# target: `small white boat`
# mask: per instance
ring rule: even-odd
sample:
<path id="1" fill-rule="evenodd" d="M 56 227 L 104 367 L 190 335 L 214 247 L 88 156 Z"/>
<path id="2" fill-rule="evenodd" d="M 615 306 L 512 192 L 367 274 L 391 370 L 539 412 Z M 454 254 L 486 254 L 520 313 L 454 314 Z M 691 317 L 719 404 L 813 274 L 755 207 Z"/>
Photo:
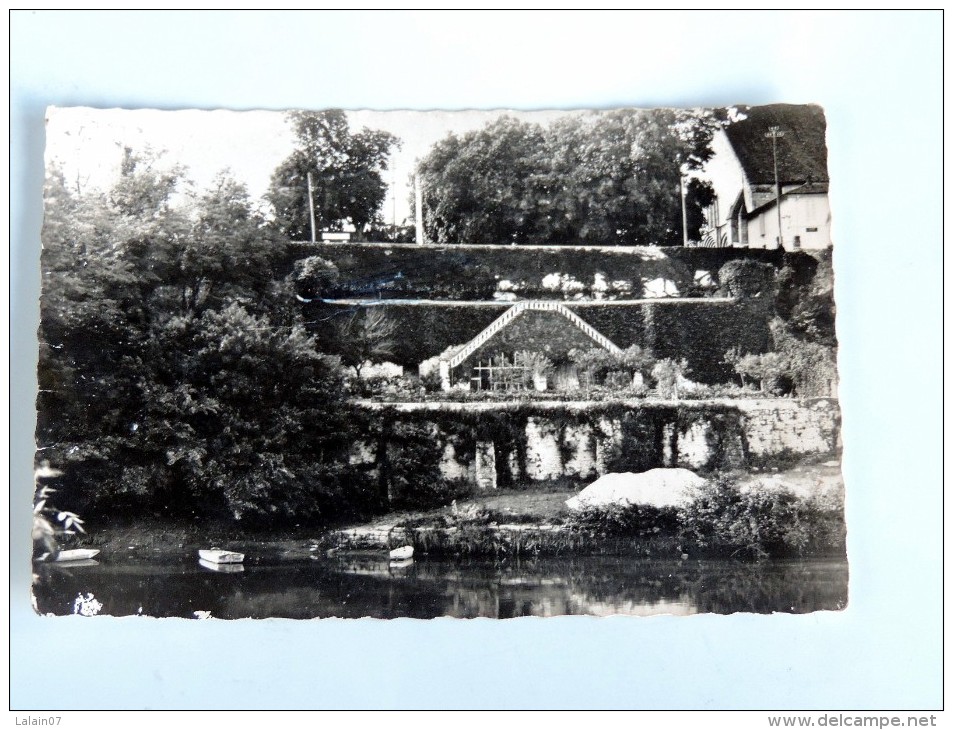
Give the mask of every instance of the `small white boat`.
<path id="1" fill-rule="evenodd" d="M 407 559 L 395 560 L 390 561 L 389 566 L 391 568 L 403 569 L 413 565 L 415 561 L 411 558 Z"/>
<path id="2" fill-rule="evenodd" d="M 244 572 L 244 566 L 239 563 L 214 563 L 200 558 L 199 565 L 208 570 L 224 573 L 237 573 Z"/>
<path id="3" fill-rule="evenodd" d="M 100 549 L 72 549 L 60 551 L 56 557 L 54 562 L 62 562 L 79 561 L 92 560 L 100 553 Z"/>
<path id="4" fill-rule="evenodd" d="M 211 549 L 207 550 L 198 550 L 200 559 L 209 563 L 216 564 L 235 564 L 242 563 L 244 559 L 244 554 L 232 551 L 217 549 Z"/>
<path id="5" fill-rule="evenodd" d="M 78 560 L 72 560 L 61 562 L 56 562 L 52 563 L 52 566 L 59 570 L 70 570 L 70 569 L 96 566 L 100 565 L 99 561 L 92 559 L 80 559 Z"/>
<path id="6" fill-rule="evenodd" d="M 413 546 L 404 546 L 391 550 L 389 554 L 391 560 L 398 561 L 412 559 L 414 551 Z"/>

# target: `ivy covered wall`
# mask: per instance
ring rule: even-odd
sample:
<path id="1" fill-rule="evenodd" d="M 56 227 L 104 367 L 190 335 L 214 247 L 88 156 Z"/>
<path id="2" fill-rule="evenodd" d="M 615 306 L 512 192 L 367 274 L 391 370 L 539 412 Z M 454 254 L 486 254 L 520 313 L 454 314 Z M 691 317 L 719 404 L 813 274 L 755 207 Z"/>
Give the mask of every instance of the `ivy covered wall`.
<path id="1" fill-rule="evenodd" d="M 758 299 L 745 300 L 698 299 L 694 300 L 663 300 L 628 303 L 564 302 L 565 306 L 622 349 L 634 344 L 650 348 L 657 358 L 687 359 L 691 379 L 705 383 L 724 383 L 734 380 L 732 368 L 724 362 L 724 354 L 734 346 L 745 352 L 759 353 L 771 350 L 770 313 L 769 303 Z M 448 347 L 465 344 L 489 325 L 512 305 L 489 303 L 418 303 L 390 301 L 377 304 L 395 324 L 396 330 L 391 340 L 391 361 L 403 366 L 407 372 L 415 373 L 420 362 L 444 352 Z M 331 353 L 338 347 L 336 325 L 344 322 L 359 308 L 351 304 L 307 304 L 305 319 Z M 514 344 L 508 351 L 533 348 Z M 513 321 L 514 326 L 525 317 L 525 313 Z"/>
<path id="2" fill-rule="evenodd" d="M 708 401 L 693 403 L 607 403 L 580 408 L 569 404 L 511 404 L 481 407 L 423 404 L 369 408 L 368 415 L 378 440 L 372 448 L 356 443 L 354 459 L 375 465 L 387 491 L 398 496 L 421 484 L 432 486 L 456 482 L 473 486 L 475 479 L 474 461 L 477 444 L 492 442 L 496 463 L 498 488 L 526 487 L 534 482 L 563 481 L 580 485 L 608 472 L 638 472 L 657 467 L 683 466 L 702 473 L 755 465 L 768 467 L 779 460 L 806 455 L 836 455 L 840 448 L 840 412 L 836 401 L 829 399 L 767 399 L 738 401 Z M 405 483 L 406 465 L 413 465 L 414 484 Z"/>
<path id="3" fill-rule="evenodd" d="M 285 245 L 281 255 L 287 259 L 278 267 L 285 273 L 290 272 L 295 261 L 315 255 L 332 262 L 341 274 L 338 284 L 324 295 L 328 298 L 371 297 L 468 301 L 490 300 L 495 292 L 509 290 L 500 282 L 509 282 L 520 298 L 549 298 L 562 295 L 551 276 L 556 275 L 581 285 L 580 293 L 593 297 L 599 289 L 598 279 L 605 282 L 604 295 L 620 298 L 637 298 L 641 296 L 643 282 L 659 279 L 672 281 L 680 296 L 704 296 L 709 292 L 697 282 L 697 272 L 707 272 L 716 279 L 720 267 L 729 261 L 741 259 L 770 264 L 777 269 L 787 266 L 809 279 L 817 266 L 817 260 L 805 252 L 732 248 L 715 249 L 671 247 L 659 248 L 554 246 L 550 247 L 386 244 L 374 243 L 320 244 L 296 244 Z M 628 288 L 613 289 L 613 282 L 628 282 Z"/>

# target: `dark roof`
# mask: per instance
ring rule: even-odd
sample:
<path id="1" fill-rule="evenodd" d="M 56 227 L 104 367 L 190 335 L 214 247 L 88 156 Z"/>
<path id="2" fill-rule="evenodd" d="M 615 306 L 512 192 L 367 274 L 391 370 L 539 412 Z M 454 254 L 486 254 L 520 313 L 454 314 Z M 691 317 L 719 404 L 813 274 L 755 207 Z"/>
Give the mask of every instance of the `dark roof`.
<path id="1" fill-rule="evenodd" d="M 828 193 L 828 183 L 812 183 L 808 184 L 804 184 L 786 191 L 782 193 L 782 198 L 786 198 L 793 195 L 819 195 Z M 746 213 L 749 218 L 758 214 L 772 207 L 776 204 L 776 199 L 773 198 Z M 732 215 L 736 213 L 736 208 L 732 207 Z M 740 201 L 743 202 L 743 194 L 739 196 Z"/>
<path id="2" fill-rule="evenodd" d="M 779 126 L 785 134 L 777 140 L 778 162 L 778 175 L 782 184 L 808 181 L 825 182 L 829 180 L 827 171 L 826 122 L 823 110 L 819 105 L 804 105 L 776 104 L 756 107 L 738 107 L 747 118 L 727 125 L 725 131 L 751 184 L 774 184 L 774 165 L 772 140 L 765 136 L 771 126 Z"/>
<path id="3" fill-rule="evenodd" d="M 826 182 L 810 182 L 790 189 L 784 193 L 784 195 L 807 194 L 827 194 L 829 191 L 829 184 Z"/>

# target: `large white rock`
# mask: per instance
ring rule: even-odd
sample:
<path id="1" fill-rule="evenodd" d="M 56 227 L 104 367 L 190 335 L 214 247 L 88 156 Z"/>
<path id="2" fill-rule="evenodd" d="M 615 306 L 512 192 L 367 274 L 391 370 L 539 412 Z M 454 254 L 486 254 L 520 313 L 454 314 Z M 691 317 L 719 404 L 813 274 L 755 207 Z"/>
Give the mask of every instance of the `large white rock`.
<path id="1" fill-rule="evenodd" d="M 633 504 L 657 507 L 673 507 L 690 501 L 696 489 L 706 481 L 690 470 L 683 468 L 656 468 L 640 473 L 610 473 L 601 477 L 566 502 L 570 510 L 578 510 L 588 507 L 615 504 L 624 505 Z"/>

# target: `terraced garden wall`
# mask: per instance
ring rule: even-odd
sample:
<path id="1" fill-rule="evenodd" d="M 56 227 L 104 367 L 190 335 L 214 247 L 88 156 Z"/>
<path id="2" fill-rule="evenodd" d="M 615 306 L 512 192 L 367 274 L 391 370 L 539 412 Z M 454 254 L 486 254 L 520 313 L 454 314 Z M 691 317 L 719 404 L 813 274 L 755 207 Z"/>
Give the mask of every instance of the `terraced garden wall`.
<path id="1" fill-rule="evenodd" d="M 702 383 L 726 383 L 734 380 L 733 370 L 724 361 L 725 352 L 737 346 L 744 352 L 759 353 L 771 350 L 770 319 L 773 313 L 767 302 L 759 300 L 710 299 L 650 300 L 627 302 L 562 302 L 565 306 L 622 349 L 634 344 L 651 349 L 657 358 L 687 359 L 690 378 Z M 511 306 L 507 303 L 485 302 L 415 302 L 396 300 L 383 300 L 367 305 L 340 303 L 306 305 L 305 318 L 324 346 L 335 352 L 337 326 L 369 306 L 382 307 L 396 327 L 388 360 L 403 366 L 407 372 L 416 373 L 420 362 L 443 353 L 449 347 L 467 343 Z"/>
<path id="2" fill-rule="evenodd" d="M 809 455 L 838 455 L 840 450 L 840 413 L 837 401 L 830 399 L 762 399 L 686 402 L 638 401 L 610 403 L 458 404 L 408 404 L 386 406 L 365 403 L 376 437 L 355 444 L 351 463 L 364 464 L 384 478 L 398 473 L 401 464 L 413 463 L 421 480 L 458 482 L 482 488 L 517 487 L 556 481 L 582 484 L 608 472 L 637 472 L 664 466 L 683 466 L 700 472 L 757 466 L 769 466 Z M 429 473 L 420 473 L 420 465 L 429 465 Z"/>
<path id="3" fill-rule="evenodd" d="M 565 246 L 431 245 L 363 243 L 333 244 L 287 243 L 279 269 L 287 274 L 296 260 L 317 254 L 335 264 L 342 275 L 339 284 L 325 295 L 329 298 L 367 297 L 433 299 L 461 301 L 489 300 L 497 293 L 512 292 L 522 298 L 548 298 L 565 290 L 589 297 L 640 298 L 646 281 L 667 280 L 675 288 L 668 293 L 680 296 L 706 296 L 718 282 L 702 286 L 698 272 L 706 272 L 715 278 L 722 265 L 733 259 L 749 259 L 779 267 L 787 265 L 810 278 L 818 262 L 807 253 L 733 248 L 710 249 L 702 248 L 593 247 Z M 561 277 L 559 286 L 553 277 Z"/>

